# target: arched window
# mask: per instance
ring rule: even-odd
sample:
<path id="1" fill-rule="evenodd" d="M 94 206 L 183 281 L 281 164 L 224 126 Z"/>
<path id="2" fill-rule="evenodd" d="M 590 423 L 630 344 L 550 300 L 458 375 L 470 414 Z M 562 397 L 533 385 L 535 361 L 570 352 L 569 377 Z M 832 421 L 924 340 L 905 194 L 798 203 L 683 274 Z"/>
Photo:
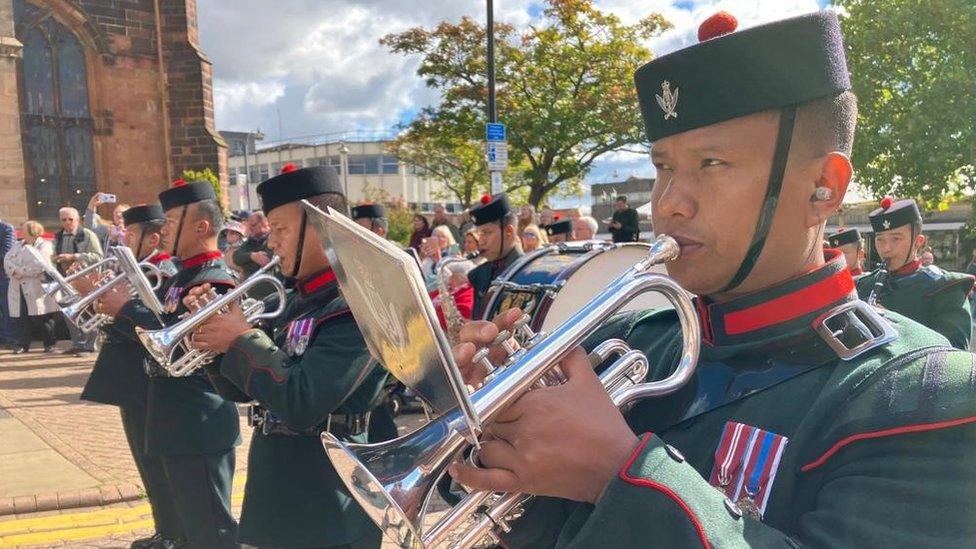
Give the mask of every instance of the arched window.
<path id="1" fill-rule="evenodd" d="M 24 44 L 19 76 L 21 119 L 28 186 L 29 211 L 32 218 L 48 221 L 57 219 L 57 209 L 71 204 L 81 211 L 96 189 L 93 156 L 93 126 L 89 105 L 86 63 L 82 43 L 69 29 L 55 20 L 50 10 L 22 0 L 14 0 L 14 12 L 17 38 Z"/>

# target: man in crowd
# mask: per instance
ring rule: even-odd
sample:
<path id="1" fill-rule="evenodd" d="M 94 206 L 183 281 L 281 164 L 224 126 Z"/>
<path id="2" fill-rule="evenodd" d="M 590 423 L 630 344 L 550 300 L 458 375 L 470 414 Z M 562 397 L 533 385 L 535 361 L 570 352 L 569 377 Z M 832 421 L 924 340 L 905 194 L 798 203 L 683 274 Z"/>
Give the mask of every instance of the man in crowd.
<path id="1" fill-rule="evenodd" d="M 95 233 L 103 250 L 107 252 L 109 246 L 122 245 L 125 227 L 123 217 L 123 213 L 130 207 L 126 204 L 115 204 L 112 210 L 112 222 L 108 225 L 101 223 L 97 210 L 98 206 L 105 204 L 114 204 L 117 197 L 108 193 L 97 192 L 90 199 L 84 214 L 83 225 Z"/>
<path id="2" fill-rule="evenodd" d="M 363 548 L 380 546 L 380 533 L 359 506 L 352 502 L 324 452 L 319 437 L 324 430 L 348 441 L 366 442 L 368 417 L 387 375 L 384 370 L 373 363 L 356 322 L 343 299 L 316 228 L 310 223 L 300 201 L 306 199 L 320 209 L 347 210 L 342 184 L 332 166 L 288 170 L 260 184 L 257 190 L 272 228 L 268 246 L 280 257 L 283 274 L 297 281 L 295 292 L 290 293 L 284 314 L 273 320 L 269 334 L 249 326 L 237 305 L 205 322 L 194 334 L 194 346 L 223 354 L 223 360 L 208 369 L 219 389 L 230 398 L 257 402 L 248 412 L 253 428 L 239 538 L 242 543 L 262 547 L 312 547 Z M 205 286 L 191 292 L 188 303 L 207 290 Z"/>
<path id="3" fill-rule="evenodd" d="M 450 230 L 455 242 L 461 242 L 461 234 L 457 226 L 452 223 L 448 217 L 444 204 L 437 204 L 434 209 L 434 216 L 430 228 L 432 230 L 439 226 L 446 226 Z"/>
<path id="4" fill-rule="evenodd" d="M 506 537 L 506 546 L 613 547 L 940 547 L 969 545 L 976 535 L 971 503 L 976 484 L 976 399 L 972 399 L 973 354 L 952 349 L 941 336 L 891 310 L 884 315 L 851 296 L 855 284 L 838 251 L 822 251 L 825 221 L 840 207 L 853 173 L 849 158 L 856 120 L 856 99 L 851 93 L 839 23 L 833 11 L 823 11 L 737 31 L 732 16 L 721 13 L 702 23 L 697 44 L 653 60 L 636 71 L 635 82 L 658 176 L 651 193 L 655 231 L 675 237 L 681 256 L 667 264 L 669 275 L 695 295 L 703 342 L 691 382 L 667 396 L 642 400 L 624 416 L 610 398 L 582 350 L 571 350 L 560 363 L 566 384 L 529 390 L 487 426 L 475 467 L 458 461 L 449 470 L 456 480 L 475 490 L 528 493 L 565 499 L 538 499 Z M 648 380 L 661 380 L 675 371 L 684 341 L 674 310 L 622 314 L 590 337 L 588 346 L 618 336 L 653 359 Z M 470 382 L 477 382 L 471 357 L 522 314 L 515 309 L 492 322 L 466 324 L 454 356 Z"/>
<path id="5" fill-rule="evenodd" d="M 269 224 L 264 213 L 260 212 L 254 212 L 246 220 L 247 239 L 231 255 L 234 264 L 242 273 L 242 279 L 246 279 L 269 263 L 273 255 L 267 245 L 267 239 L 270 232 Z M 251 298 L 260 299 L 270 294 L 272 290 L 268 285 L 263 284 L 254 287 L 248 294 Z"/>
<path id="6" fill-rule="evenodd" d="M 539 223 L 539 227 L 544 230 L 551 224 L 555 221 L 555 214 L 553 210 L 547 207 L 542 210 L 540 216 Z"/>
<path id="7" fill-rule="evenodd" d="M 180 520 L 162 462 L 158 455 L 147 454 L 145 446 L 147 402 L 149 379 L 142 366 L 147 357 L 143 344 L 120 332 L 117 326 L 110 324 L 103 328 L 105 338 L 89 378 L 81 394 L 81 400 L 117 406 L 120 411 L 124 433 L 151 506 L 155 528 L 154 536 L 137 540 L 130 545 L 133 549 L 168 549 L 178 547 L 184 537 Z M 157 266 L 164 277 L 168 278 L 177 272 L 169 254 L 161 251 L 161 230 L 166 220 L 161 207 L 157 205 L 146 205 L 129 208 L 123 213 L 125 228 L 124 245 L 130 249 L 137 261 L 146 261 Z M 74 282 L 75 288 L 83 295 L 95 289 L 91 281 L 82 277 Z"/>
<path id="8" fill-rule="evenodd" d="M 550 243 L 555 244 L 576 240 L 574 228 L 574 220 L 570 219 L 560 219 L 557 214 L 554 222 L 547 226 L 546 230 L 548 239 Z"/>
<path id="9" fill-rule="evenodd" d="M 8 309 L 7 299 L 9 279 L 3 266 L 4 258 L 13 247 L 16 240 L 16 232 L 13 225 L 0 218 L 0 347 L 7 349 L 12 349 L 16 347 L 17 343 L 16 330 Z"/>
<path id="10" fill-rule="evenodd" d="M 615 210 L 608 228 L 610 232 L 614 243 L 639 241 L 639 224 L 637 211 L 629 207 L 626 196 L 618 196 L 615 201 Z"/>
<path id="11" fill-rule="evenodd" d="M 241 443 L 237 407 L 219 395 L 203 371 L 199 370 L 183 377 L 170 377 L 169 372 L 148 358 L 145 362 L 149 378 L 146 426 L 146 453 L 161 461 L 186 543 L 186 547 L 204 549 L 237 548 L 237 524 L 231 511 L 231 489 L 235 463 L 234 447 Z M 223 214 L 211 184 L 206 181 L 185 182 L 177 179 L 173 187 L 158 195 L 166 219 L 161 229 L 162 247 L 179 259 L 179 271 L 163 283 L 157 292 L 163 307 L 162 313 L 155 313 L 139 300 L 130 298 L 126 287 L 107 293 L 100 301 L 102 311 L 116 318 L 114 328 L 135 339 L 135 327 L 153 330 L 176 324 L 188 311 L 182 298 L 194 288 L 203 285 L 222 293 L 235 286 L 235 278 L 223 261 L 216 239 L 223 223 Z"/>
<path id="12" fill-rule="evenodd" d="M 840 250 L 846 259 L 847 265 L 851 272 L 852 276 L 859 276 L 863 274 L 863 263 L 865 256 L 863 239 L 857 228 L 846 228 L 842 227 L 836 232 L 828 236 L 828 245 L 832 248 Z"/>
<path id="13" fill-rule="evenodd" d="M 857 290 L 862 299 L 870 299 L 873 293 L 877 304 L 906 316 L 945 336 L 957 349 L 969 349 L 972 326 L 972 310 L 969 298 L 975 278 L 971 275 L 946 271 L 933 265 L 923 266 L 916 255 L 926 245 L 921 215 L 914 200 L 908 199 L 895 201 L 887 196 L 869 216 L 875 235 L 875 247 L 884 264 L 883 269 L 878 269 L 858 279 Z"/>
<path id="14" fill-rule="evenodd" d="M 351 209 L 351 217 L 360 225 L 372 231 L 383 238 L 387 238 L 388 222 L 386 218 L 386 211 L 384 206 L 380 204 L 365 204 L 356 206 Z"/>
<path id="15" fill-rule="evenodd" d="M 596 238 L 596 232 L 598 229 L 598 223 L 592 216 L 583 216 L 578 219 L 574 220 L 574 224 L 575 240 L 592 240 Z"/>
<path id="16" fill-rule="evenodd" d="M 472 270 L 467 275 L 475 293 L 473 318 L 480 318 L 484 308 L 486 294 L 493 280 L 522 255 L 517 227 L 518 220 L 510 205 L 507 195 L 502 192 L 494 196 L 486 195 L 482 197 L 480 203 L 472 207 L 470 211 L 476 225 L 479 238 L 479 249 L 486 261 Z"/>
<path id="17" fill-rule="evenodd" d="M 54 251 L 55 255 L 54 260 L 55 266 L 62 275 L 66 274 L 70 266 L 75 263 L 81 263 L 85 265 L 94 264 L 102 258 L 103 250 L 96 234 L 91 230 L 81 226 L 78 211 L 70 206 L 59 209 L 59 216 L 62 228 L 56 233 Z M 70 322 L 66 322 L 72 341 L 72 346 L 64 353 L 79 356 L 95 351 L 97 332 L 86 334 Z"/>

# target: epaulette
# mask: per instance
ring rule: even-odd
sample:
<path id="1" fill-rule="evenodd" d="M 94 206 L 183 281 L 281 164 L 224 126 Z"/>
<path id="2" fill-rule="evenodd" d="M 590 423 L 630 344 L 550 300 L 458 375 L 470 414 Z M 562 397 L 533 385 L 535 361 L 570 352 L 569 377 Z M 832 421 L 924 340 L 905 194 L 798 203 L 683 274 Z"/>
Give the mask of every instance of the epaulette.
<path id="1" fill-rule="evenodd" d="M 943 272 L 944 283 L 925 294 L 927 296 L 931 296 L 951 290 L 959 290 L 968 295 L 968 293 L 972 290 L 974 282 L 976 278 L 971 275 L 962 273 L 947 273 Z"/>

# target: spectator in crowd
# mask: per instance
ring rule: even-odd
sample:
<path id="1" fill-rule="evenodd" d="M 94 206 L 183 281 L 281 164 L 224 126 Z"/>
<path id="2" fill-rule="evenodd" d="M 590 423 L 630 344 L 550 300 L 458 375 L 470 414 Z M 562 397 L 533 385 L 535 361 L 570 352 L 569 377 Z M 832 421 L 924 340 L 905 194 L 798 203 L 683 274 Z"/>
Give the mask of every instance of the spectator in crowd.
<path id="1" fill-rule="evenodd" d="M 618 196 L 615 202 L 615 210 L 609 225 L 613 243 L 626 242 L 634 242 L 639 240 L 639 224 L 637 211 L 629 207 L 626 196 Z"/>
<path id="2" fill-rule="evenodd" d="M 438 226 L 432 230 L 432 234 L 424 243 L 421 250 L 422 256 L 421 269 L 425 276 L 430 281 L 435 274 L 434 270 L 437 264 L 443 259 L 460 255 L 460 250 L 451 233 L 447 227 L 443 226 Z"/>
<path id="3" fill-rule="evenodd" d="M 224 253 L 224 259 L 228 266 L 235 270 L 239 275 L 243 275 L 242 269 L 233 262 L 233 255 L 243 244 L 246 238 L 247 231 L 244 225 L 239 221 L 229 220 L 221 231 L 219 240 L 224 242 L 222 249 Z"/>
<path id="4" fill-rule="evenodd" d="M 965 272 L 972 275 L 976 276 L 976 248 L 974 248 L 972 252 L 971 259 L 969 263 L 966 267 Z"/>
<path id="5" fill-rule="evenodd" d="M 921 266 L 933 265 L 935 261 L 934 253 L 931 247 L 924 247 L 920 252 L 918 256 Z"/>
<path id="6" fill-rule="evenodd" d="M 107 251 L 110 246 L 117 246 L 124 245 L 124 224 L 123 213 L 131 207 L 127 203 L 118 204 L 113 208 L 112 217 L 112 223 L 104 223 L 96 211 L 99 205 L 115 202 L 115 196 L 107 193 L 97 192 L 90 199 L 84 215 L 83 225 L 94 232 L 98 238 L 103 251 Z"/>
<path id="7" fill-rule="evenodd" d="M 535 217 L 535 208 L 530 204 L 525 204 L 520 208 L 520 212 L 518 224 L 518 229 L 520 235 L 527 225 L 536 224 Z"/>
<path id="8" fill-rule="evenodd" d="M 423 254 L 421 249 L 423 242 L 423 240 L 431 236 L 431 229 L 428 221 L 424 215 L 416 214 L 413 218 L 413 231 L 410 238 L 409 246 L 415 250 L 420 254 Z"/>
<path id="9" fill-rule="evenodd" d="M 59 217 L 62 228 L 55 236 L 54 255 L 55 266 L 61 274 L 66 274 L 69 267 L 76 262 L 88 265 L 94 264 L 102 258 L 103 250 L 96 234 L 92 231 L 81 226 L 78 211 L 71 207 L 67 207 L 59 209 Z M 68 321 L 67 325 L 73 345 L 64 353 L 78 356 L 95 351 L 97 331 L 85 334 Z"/>
<path id="10" fill-rule="evenodd" d="M 479 252 L 479 239 L 476 230 L 470 230 L 465 232 L 462 244 L 462 254 L 466 256 Z"/>
<path id="11" fill-rule="evenodd" d="M 447 227 L 450 231 L 453 239 L 456 242 L 461 239 L 461 233 L 457 226 L 452 223 L 448 217 L 445 206 L 442 204 L 437 204 L 434 209 L 434 216 L 431 225 L 431 229 L 443 226 Z"/>
<path id="12" fill-rule="evenodd" d="M 465 234 L 477 228 L 473 221 L 469 210 L 465 210 L 462 214 L 462 220 L 459 231 L 463 234 Z"/>
<path id="13" fill-rule="evenodd" d="M 9 282 L 9 277 L 3 267 L 6 254 L 14 247 L 16 240 L 14 226 L 0 218 L 0 347 L 14 349 L 17 341 L 14 324 L 11 318 L 10 310 L 7 303 L 7 294 Z"/>
<path id="14" fill-rule="evenodd" d="M 551 224 L 555 221 L 555 215 L 552 209 L 547 207 L 543 209 L 540 215 L 539 224 L 538 224 L 541 229 L 545 229 Z"/>
<path id="15" fill-rule="evenodd" d="M 523 251 L 526 253 L 533 251 L 548 244 L 548 240 L 545 233 L 538 225 L 530 224 L 524 228 L 520 234 Z"/>
<path id="16" fill-rule="evenodd" d="M 476 266 L 470 261 L 459 261 L 446 266 L 451 273 L 447 285 L 460 315 L 466 320 L 470 320 L 473 312 L 474 296 L 474 289 L 468 281 L 468 273 Z M 431 292 L 430 296 L 442 329 L 448 330 L 438 288 Z"/>
<path id="17" fill-rule="evenodd" d="M 574 220 L 575 234 L 576 240 L 592 240 L 596 238 L 596 234 L 598 227 L 598 223 L 593 217 L 587 216 L 583 216 Z"/>
<path id="18" fill-rule="evenodd" d="M 248 218 L 245 225 L 246 233 L 246 238 L 238 248 L 231 255 L 233 265 L 240 270 L 242 279 L 246 279 L 265 266 L 272 260 L 273 252 L 267 247 L 267 239 L 270 232 L 270 226 L 266 216 L 262 211 L 253 212 Z M 274 289 L 268 284 L 253 285 L 247 296 L 257 299 L 261 299 L 272 293 Z"/>
<path id="19" fill-rule="evenodd" d="M 40 237 L 44 231 L 43 227 L 35 221 L 26 221 L 22 227 L 23 241 L 17 242 L 4 258 L 4 271 L 10 279 L 6 300 L 12 318 L 19 318 L 19 337 L 13 354 L 28 352 L 35 328 L 41 328 L 45 353 L 52 352 L 55 344 L 54 325 L 54 316 L 58 309 L 53 297 L 45 294 L 43 287 L 45 279 L 45 268 L 27 248 L 34 248 L 49 265 L 54 252 L 52 244 Z"/>

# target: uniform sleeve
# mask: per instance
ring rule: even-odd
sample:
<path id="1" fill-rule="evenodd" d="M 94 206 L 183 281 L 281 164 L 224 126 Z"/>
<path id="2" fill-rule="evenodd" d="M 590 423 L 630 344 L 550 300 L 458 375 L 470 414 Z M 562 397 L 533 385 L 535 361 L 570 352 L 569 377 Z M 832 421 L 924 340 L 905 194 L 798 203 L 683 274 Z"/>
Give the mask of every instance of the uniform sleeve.
<path id="1" fill-rule="evenodd" d="M 139 340 L 135 332 L 136 327 L 151 330 L 161 329 L 163 325 L 158 317 L 146 306 L 138 299 L 131 299 L 120 310 L 113 323 L 113 328 L 120 334 L 128 338 L 138 342 Z"/>
<path id="2" fill-rule="evenodd" d="M 363 338 L 351 316 L 347 315 L 318 330 L 312 344 L 301 357 L 292 358 L 260 330 L 251 330 L 236 339 L 224 357 L 219 372 L 244 392 L 258 401 L 294 429 L 309 429 L 319 424 L 345 401 L 367 377 L 372 368 Z"/>
<path id="3" fill-rule="evenodd" d="M 946 337 L 954 348 L 968 351 L 972 332 L 972 313 L 971 304 L 968 297 L 973 285 L 972 278 L 967 276 L 954 281 L 933 293 L 931 297 L 931 306 L 928 326 Z"/>

